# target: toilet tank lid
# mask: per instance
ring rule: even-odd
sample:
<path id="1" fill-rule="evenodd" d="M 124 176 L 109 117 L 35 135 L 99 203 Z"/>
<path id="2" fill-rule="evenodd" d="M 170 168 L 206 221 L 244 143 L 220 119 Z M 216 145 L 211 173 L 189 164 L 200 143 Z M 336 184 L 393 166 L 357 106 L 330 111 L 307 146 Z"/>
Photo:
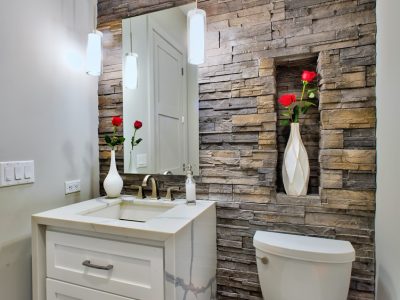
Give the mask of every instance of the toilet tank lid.
<path id="1" fill-rule="evenodd" d="M 254 237 L 253 242 L 255 248 L 264 252 L 290 258 L 315 262 L 336 263 L 347 263 L 355 260 L 355 252 L 350 242 L 346 241 L 321 238 L 303 236 L 262 231 L 257 231 Z"/>

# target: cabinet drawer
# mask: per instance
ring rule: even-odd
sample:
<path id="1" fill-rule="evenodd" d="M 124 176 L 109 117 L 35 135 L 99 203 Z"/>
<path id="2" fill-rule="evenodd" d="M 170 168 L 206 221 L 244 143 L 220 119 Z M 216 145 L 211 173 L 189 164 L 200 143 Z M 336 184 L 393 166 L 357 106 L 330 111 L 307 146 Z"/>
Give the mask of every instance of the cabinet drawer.
<path id="1" fill-rule="evenodd" d="M 164 300 L 164 284 L 163 249 L 156 247 L 142 245 L 71 234 L 46 231 L 46 251 L 47 277 L 64 281 L 130 298 L 141 300 Z"/>
<path id="2" fill-rule="evenodd" d="M 107 293 L 75 285 L 51 279 L 47 279 L 46 282 L 47 287 L 46 298 L 48 300 L 134 300 L 128 298 Z"/>

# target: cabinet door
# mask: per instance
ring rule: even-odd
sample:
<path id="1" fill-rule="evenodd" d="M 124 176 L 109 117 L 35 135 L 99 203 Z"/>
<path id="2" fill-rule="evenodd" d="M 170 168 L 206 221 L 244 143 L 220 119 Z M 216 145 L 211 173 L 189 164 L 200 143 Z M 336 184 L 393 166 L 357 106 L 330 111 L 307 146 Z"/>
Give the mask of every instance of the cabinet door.
<path id="1" fill-rule="evenodd" d="M 51 279 L 46 279 L 47 289 L 47 300 L 134 300 L 128 298 L 115 295 L 90 289 L 75 285 Z"/>
<path id="2" fill-rule="evenodd" d="M 164 300 L 164 273 L 163 252 L 162 248 L 104 239 L 57 232 L 47 231 L 46 236 L 46 251 L 47 277 L 110 293 L 140 300 Z"/>

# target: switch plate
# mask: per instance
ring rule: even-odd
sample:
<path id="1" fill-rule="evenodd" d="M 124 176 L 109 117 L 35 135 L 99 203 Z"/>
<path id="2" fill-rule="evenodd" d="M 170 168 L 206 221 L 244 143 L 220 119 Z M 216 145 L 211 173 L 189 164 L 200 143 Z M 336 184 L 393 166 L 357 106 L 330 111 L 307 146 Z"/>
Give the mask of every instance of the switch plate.
<path id="1" fill-rule="evenodd" d="M 66 181 L 65 184 L 65 195 L 73 193 L 80 192 L 80 180 L 73 180 L 71 181 Z"/>
<path id="2" fill-rule="evenodd" d="M 147 167 L 147 154 L 145 153 L 141 154 L 137 154 L 136 161 L 138 169 L 139 168 L 143 168 Z"/>
<path id="3" fill-rule="evenodd" d="M 34 170 L 34 161 L 13 161 L 9 162 L 0 162 L 0 187 L 5 187 L 9 186 L 25 184 L 32 183 L 35 181 Z M 25 172 L 26 168 L 30 170 L 30 174 L 29 178 L 26 177 Z"/>

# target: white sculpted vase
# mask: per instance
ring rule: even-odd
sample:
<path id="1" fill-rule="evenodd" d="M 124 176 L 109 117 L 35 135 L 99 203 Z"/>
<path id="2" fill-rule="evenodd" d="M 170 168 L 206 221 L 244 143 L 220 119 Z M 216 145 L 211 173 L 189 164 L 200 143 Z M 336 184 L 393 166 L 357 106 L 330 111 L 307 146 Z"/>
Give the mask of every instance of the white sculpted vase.
<path id="1" fill-rule="evenodd" d="M 105 190 L 108 197 L 110 198 L 114 198 L 119 197 L 122 190 L 123 185 L 123 181 L 117 170 L 116 166 L 115 157 L 115 152 L 113 149 L 111 152 L 111 157 L 110 168 L 108 173 L 103 183 L 103 186 Z"/>
<path id="2" fill-rule="evenodd" d="M 284 186 L 287 195 L 295 196 L 306 195 L 307 193 L 310 171 L 308 156 L 305 148 L 301 139 L 299 127 L 299 123 L 291 123 L 291 130 L 288 142 L 285 150 L 284 155 L 282 170 L 282 174 Z"/>

